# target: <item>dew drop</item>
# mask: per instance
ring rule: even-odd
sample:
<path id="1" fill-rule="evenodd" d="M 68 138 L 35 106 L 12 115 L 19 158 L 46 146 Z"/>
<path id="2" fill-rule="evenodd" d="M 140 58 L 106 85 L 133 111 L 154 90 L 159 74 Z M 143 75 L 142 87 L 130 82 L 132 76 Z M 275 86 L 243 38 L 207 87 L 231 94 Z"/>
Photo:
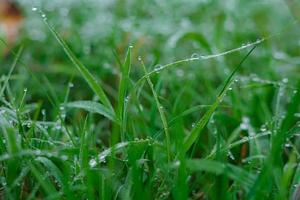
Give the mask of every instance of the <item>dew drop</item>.
<path id="1" fill-rule="evenodd" d="M 199 59 L 203 57 L 204 56 L 197 54 L 199 53 L 194 53 L 191 55 L 191 59 Z"/>
<path id="2" fill-rule="evenodd" d="M 286 149 L 287 148 L 291 147 L 291 144 L 287 143 L 285 145 Z"/>
<path id="3" fill-rule="evenodd" d="M 288 79 L 288 78 L 284 78 L 283 77 L 282 82 L 286 84 L 286 82 L 287 84 L 289 80 Z"/>
<path id="4" fill-rule="evenodd" d="M 27 92 L 27 88 L 23 88 L 25 89 L 22 91 Z"/>
<path id="5" fill-rule="evenodd" d="M 176 69 L 176 75 L 179 77 L 183 77 L 184 75 L 184 71 L 182 69 L 178 69 L 177 71 Z"/>
<path id="6" fill-rule="evenodd" d="M 156 73 L 160 73 L 158 72 L 163 68 L 162 65 L 158 64 L 159 65 L 156 65 L 154 70 Z"/>
<path id="7" fill-rule="evenodd" d="M 107 161 L 105 160 L 106 156 L 105 155 L 101 155 L 100 157 L 99 155 L 99 162 L 101 163 L 105 163 Z"/>
<path id="8" fill-rule="evenodd" d="M 74 86 L 74 85 L 71 81 L 68 85 L 69 88 L 73 88 Z"/>
<path id="9" fill-rule="evenodd" d="M 67 155 L 63 155 L 59 158 L 61 158 L 61 160 L 65 161 L 69 158 L 68 157 Z"/>
<path id="10" fill-rule="evenodd" d="M 142 60 L 141 56 L 138 56 L 138 61 L 142 61 Z"/>
<path id="11" fill-rule="evenodd" d="M 35 11 L 33 12 L 37 11 L 37 8 L 36 7 L 32 7 L 32 11 Z"/>
<path id="12" fill-rule="evenodd" d="M 61 128 L 62 128 L 60 123 L 57 123 L 55 126 L 56 131 L 57 130 L 61 130 Z"/>
<path id="13" fill-rule="evenodd" d="M 262 125 L 260 129 L 261 132 L 265 132 L 267 129 L 266 125 Z"/>
<path id="14" fill-rule="evenodd" d="M 294 116 L 298 118 L 300 118 L 300 113 L 294 113 Z"/>
<path id="15" fill-rule="evenodd" d="M 90 167 L 95 167 L 97 163 L 95 159 L 91 159 L 89 162 Z"/>

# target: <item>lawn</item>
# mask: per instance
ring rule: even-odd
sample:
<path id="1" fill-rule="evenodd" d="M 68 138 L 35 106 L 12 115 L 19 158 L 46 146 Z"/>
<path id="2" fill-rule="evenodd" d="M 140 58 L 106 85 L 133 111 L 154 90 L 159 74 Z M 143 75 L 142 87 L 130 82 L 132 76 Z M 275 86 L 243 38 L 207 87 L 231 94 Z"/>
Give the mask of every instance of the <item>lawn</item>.
<path id="1" fill-rule="evenodd" d="M 164 199 L 189 200 L 249 199 L 300 200 L 300 107 L 300 4 L 298 0 L 126 0 L 31 0 L 20 0 L 14 1 L 0 0 L 0 199 L 105 199 Z"/>

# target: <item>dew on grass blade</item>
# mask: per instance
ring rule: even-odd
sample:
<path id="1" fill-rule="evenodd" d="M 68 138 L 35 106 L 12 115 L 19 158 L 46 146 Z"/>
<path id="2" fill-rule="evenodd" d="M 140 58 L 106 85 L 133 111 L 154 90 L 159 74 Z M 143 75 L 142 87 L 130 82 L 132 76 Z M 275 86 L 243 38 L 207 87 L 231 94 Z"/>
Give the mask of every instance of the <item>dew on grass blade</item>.
<path id="1" fill-rule="evenodd" d="M 69 82 L 68 86 L 69 88 L 73 88 L 74 86 L 75 85 L 71 82 Z"/>
<path id="2" fill-rule="evenodd" d="M 203 56 L 197 53 L 193 53 L 191 56 L 192 61 L 193 60 L 196 60 L 202 58 Z"/>
<path id="3" fill-rule="evenodd" d="M 157 64 L 154 69 L 155 72 L 157 73 L 161 72 L 159 71 L 163 69 L 163 66 L 159 64 Z"/>
<path id="4" fill-rule="evenodd" d="M 285 84 L 288 83 L 289 79 L 288 81 L 288 78 L 284 78 L 281 80 L 283 81 L 281 82 Z"/>
<path id="5" fill-rule="evenodd" d="M 176 75 L 179 77 L 183 77 L 184 75 L 184 71 L 181 69 L 177 69 L 176 71 Z"/>
<path id="6" fill-rule="evenodd" d="M 37 11 L 37 7 L 32 7 L 32 11 L 35 11 L 33 12 Z"/>
<path id="7" fill-rule="evenodd" d="M 240 125 L 240 129 L 243 130 L 248 130 L 249 129 L 249 125 L 250 119 L 247 117 L 243 117 L 242 119 L 242 123 Z"/>

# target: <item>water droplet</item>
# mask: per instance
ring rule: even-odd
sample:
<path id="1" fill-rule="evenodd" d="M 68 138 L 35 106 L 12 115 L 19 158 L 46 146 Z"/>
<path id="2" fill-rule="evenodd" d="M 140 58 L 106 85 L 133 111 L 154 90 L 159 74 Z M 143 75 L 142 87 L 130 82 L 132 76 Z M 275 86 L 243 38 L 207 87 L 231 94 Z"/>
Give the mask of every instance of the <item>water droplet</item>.
<path id="1" fill-rule="evenodd" d="M 71 82 L 69 82 L 68 86 L 69 88 L 73 88 L 74 86 L 75 85 Z"/>
<path id="2" fill-rule="evenodd" d="M 287 84 L 289 80 L 288 79 L 288 78 L 284 78 L 283 77 L 282 82 L 286 84 L 286 82 Z"/>
<path id="3" fill-rule="evenodd" d="M 160 70 L 162 70 L 163 66 L 159 64 L 157 66 L 156 64 L 154 71 L 157 73 L 159 73 Z"/>
<path id="4" fill-rule="evenodd" d="M 23 92 L 24 90 L 25 94 L 27 92 L 27 88 L 24 88 Z"/>
<path id="5" fill-rule="evenodd" d="M 242 119 L 242 123 L 240 125 L 240 129 L 243 130 L 248 130 L 249 129 L 249 125 L 250 119 L 247 117 L 243 117 Z"/>
<path id="6" fill-rule="evenodd" d="M 203 57 L 204 56 L 197 54 L 199 53 L 194 53 L 191 55 L 191 59 L 199 59 Z"/>
<path id="7" fill-rule="evenodd" d="M 60 123 L 57 123 L 55 126 L 56 131 L 57 130 L 60 130 L 62 128 Z"/>
<path id="8" fill-rule="evenodd" d="M 37 8 L 36 7 L 32 7 L 32 11 L 37 11 Z"/>
<path id="9" fill-rule="evenodd" d="M 142 60 L 141 56 L 138 56 L 138 61 L 142 61 Z"/>
<path id="10" fill-rule="evenodd" d="M 291 144 L 287 143 L 285 145 L 286 149 L 287 148 L 291 147 Z"/>
<path id="11" fill-rule="evenodd" d="M 125 99 L 126 104 L 130 99 L 130 96 L 126 96 Z"/>
<path id="12" fill-rule="evenodd" d="M 46 114 L 46 110 L 44 109 L 42 109 L 41 113 L 44 117 Z"/>
<path id="13" fill-rule="evenodd" d="M 300 113 L 294 113 L 294 116 L 298 118 L 300 118 Z"/>
<path id="14" fill-rule="evenodd" d="M 95 159 L 91 159 L 89 162 L 90 167 L 95 167 L 97 165 L 97 161 Z"/>
<path id="15" fill-rule="evenodd" d="M 184 75 L 184 71 L 182 69 L 178 69 L 177 71 L 176 69 L 176 75 L 179 77 L 183 77 Z"/>
<path id="16" fill-rule="evenodd" d="M 130 45 L 129 48 L 132 49 L 133 47 L 133 45 Z"/>
<path id="17" fill-rule="evenodd" d="M 235 158 L 231 152 L 229 151 L 228 150 L 228 155 L 231 160 L 235 160 Z"/>
<path id="18" fill-rule="evenodd" d="M 196 127 L 195 126 L 195 123 L 192 123 L 192 128 Z"/>
<path id="19" fill-rule="evenodd" d="M 229 87 L 228 90 L 231 91 L 234 89 L 231 87 Z"/>
<path id="20" fill-rule="evenodd" d="M 36 156 L 37 155 L 41 155 L 41 149 L 40 151 L 39 149 L 35 151 Z"/>
<path id="21" fill-rule="evenodd" d="M 260 129 L 261 132 L 265 132 L 267 129 L 266 125 L 262 125 Z"/>
<path id="22" fill-rule="evenodd" d="M 67 155 L 63 155 L 59 158 L 62 158 L 60 159 L 64 161 L 68 160 L 68 156 Z"/>
<path id="23" fill-rule="evenodd" d="M 62 119 L 65 119 L 66 117 L 66 113 L 62 113 L 61 116 Z"/>
<path id="24" fill-rule="evenodd" d="M 105 155 L 101 155 L 100 157 L 99 155 L 99 162 L 101 163 L 105 163 L 106 161 L 106 156 Z"/>

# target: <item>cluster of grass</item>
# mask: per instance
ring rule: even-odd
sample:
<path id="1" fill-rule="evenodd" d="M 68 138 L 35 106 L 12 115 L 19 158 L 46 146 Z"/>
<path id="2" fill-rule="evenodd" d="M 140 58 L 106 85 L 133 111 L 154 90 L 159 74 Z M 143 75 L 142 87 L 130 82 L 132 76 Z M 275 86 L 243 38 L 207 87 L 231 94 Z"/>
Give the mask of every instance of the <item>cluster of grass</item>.
<path id="1" fill-rule="evenodd" d="M 209 0 L 197 1 L 158 1 L 120 0 L 99 2 L 95 0 L 78 1 L 58 0 L 39 2 L 33 5 L 24 0 L 18 0 L 26 18 L 19 41 L 8 55 L 1 55 L 0 104 L 0 198 L 7 199 L 232 199 L 300 199 L 300 166 L 298 162 L 300 155 L 300 114 L 299 47 L 300 19 L 296 8 L 300 6 L 296 1 L 228 1 Z M 1 48 L 7 48 L 5 40 L 1 39 Z"/>

